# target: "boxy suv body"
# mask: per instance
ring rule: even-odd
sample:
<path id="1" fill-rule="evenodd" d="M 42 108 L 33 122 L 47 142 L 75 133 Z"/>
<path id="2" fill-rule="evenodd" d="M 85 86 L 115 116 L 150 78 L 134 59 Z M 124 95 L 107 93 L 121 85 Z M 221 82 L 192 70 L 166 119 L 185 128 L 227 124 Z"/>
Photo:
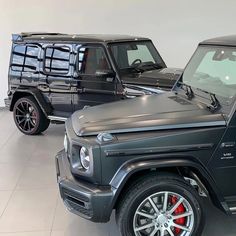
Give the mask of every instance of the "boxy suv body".
<path id="1" fill-rule="evenodd" d="M 76 112 L 66 122 L 65 150 L 61 151 L 56 158 L 58 180 L 61 196 L 69 210 L 87 219 L 97 222 L 107 222 L 110 218 L 112 210 L 116 210 L 117 222 L 122 235 L 127 236 L 133 235 L 138 236 L 197 236 L 201 235 L 204 224 L 204 210 L 202 206 L 202 197 L 207 197 L 221 210 L 231 215 L 236 213 L 236 187 L 234 183 L 236 176 L 236 60 L 236 36 L 230 36 L 205 41 L 201 43 L 184 71 L 174 90 L 160 95 L 145 96 L 122 102 L 112 103 Z"/>
<path id="2" fill-rule="evenodd" d="M 161 92 L 160 88 L 164 90 L 168 90 L 172 88 L 181 71 L 174 69 L 167 69 L 164 62 L 155 48 L 150 39 L 137 37 L 116 35 L 72 35 L 52 33 L 24 33 L 13 35 L 13 41 L 10 65 L 9 68 L 9 86 L 8 97 L 5 102 L 13 112 L 16 125 L 24 134 L 35 134 L 45 131 L 49 125 L 50 120 L 57 121 L 64 121 L 71 115 L 73 111 L 86 107 L 138 96 L 146 94 L 159 93 Z"/>

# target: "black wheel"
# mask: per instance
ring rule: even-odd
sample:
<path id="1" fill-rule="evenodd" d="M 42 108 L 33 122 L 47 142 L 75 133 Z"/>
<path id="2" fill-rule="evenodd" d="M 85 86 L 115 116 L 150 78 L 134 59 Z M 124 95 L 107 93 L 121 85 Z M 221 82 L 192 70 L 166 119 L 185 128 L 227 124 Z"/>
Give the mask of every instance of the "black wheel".
<path id="1" fill-rule="evenodd" d="M 182 178 L 178 176 L 169 174 L 156 175 L 146 176 L 140 179 L 132 185 L 130 189 L 126 193 L 122 200 L 118 205 L 116 215 L 117 223 L 122 236 L 200 236 L 203 229 L 204 219 L 200 196 L 199 198 L 197 191 Z"/>
<path id="2" fill-rule="evenodd" d="M 15 123 L 19 130 L 25 134 L 30 135 L 35 135 L 40 133 L 44 131 L 49 127 L 50 121 L 46 118 L 38 104 L 35 99 L 31 96 L 27 96 L 27 97 L 20 98 L 15 104 L 13 110 L 13 114 Z"/>

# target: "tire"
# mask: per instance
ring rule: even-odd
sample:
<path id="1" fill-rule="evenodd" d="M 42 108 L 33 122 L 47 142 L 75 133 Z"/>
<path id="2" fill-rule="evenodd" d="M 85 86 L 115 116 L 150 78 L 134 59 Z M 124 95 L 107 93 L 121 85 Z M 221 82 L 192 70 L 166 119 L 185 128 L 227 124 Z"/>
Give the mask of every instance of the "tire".
<path id="1" fill-rule="evenodd" d="M 176 175 L 168 174 L 164 174 L 144 176 L 133 183 L 123 196 L 117 207 L 116 216 L 117 223 L 122 236 L 168 236 L 200 236 L 204 226 L 205 219 L 201 200 L 196 190 L 182 178 Z M 184 218 L 179 216 L 183 214 L 187 214 Z M 179 204 L 179 200 L 184 201 Z M 190 232 L 186 231 L 187 228 Z M 144 225 L 150 225 L 148 227 Z M 181 228 L 175 227 L 180 226 Z M 173 208 L 179 206 L 175 209 Z"/>
<path id="2" fill-rule="evenodd" d="M 44 114 L 35 99 L 31 96 L 26 96 L 28 97 L 23 97 L 16 101 L 13 108 L 13 114 L 15 123 L 18 129 L 23 133 L 27 135 L 35 135 L 39 134 L 47 129 L 50 123 L 50 121 Z"/>

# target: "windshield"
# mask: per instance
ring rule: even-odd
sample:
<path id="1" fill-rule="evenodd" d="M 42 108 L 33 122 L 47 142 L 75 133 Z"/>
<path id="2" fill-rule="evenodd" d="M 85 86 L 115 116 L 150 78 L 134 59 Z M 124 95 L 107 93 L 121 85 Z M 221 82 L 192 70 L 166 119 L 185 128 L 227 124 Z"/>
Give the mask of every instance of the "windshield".
<path id="1" fill-rule="evenodd" d="M 234 97 L 236 93 L 236 48 L 226 47 L 200 46 L 197 50 L 187 66 L 183 74 L 183 83 L 189 85 L 193 88 L 197 88 L 214 94 L 225 98 L 230 99 Z"/>
<path id="2" fill-rule="evenodd" d="M 155 68 L 161 68 L 166 67 L 165 64 L 154 46 L 151 41 L 134 41 L 132 42 L 112 43 L 110 48 L 113 56 L 117 65 L 119 69 L 124 71 L 127 70 L 131 69 L 136 68 L 141 65 L 145 67 L 146 66 L 150 68 L 151 65 Z"/>

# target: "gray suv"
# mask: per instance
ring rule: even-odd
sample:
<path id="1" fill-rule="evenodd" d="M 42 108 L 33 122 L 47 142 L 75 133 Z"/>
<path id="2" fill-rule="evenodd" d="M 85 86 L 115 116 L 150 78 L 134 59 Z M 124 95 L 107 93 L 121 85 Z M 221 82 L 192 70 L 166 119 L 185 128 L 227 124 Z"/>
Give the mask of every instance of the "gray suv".
<path id="1" fill-rule="evenodd" d="M 115 209 L 117 221 L 122 236 L 200 236 L 204 225 L 204 209 L 202 205 L 202 198 L 206 197 L 210 199 L 214 205 L 227 214 L 232 215 L 236 214 L 236 186 L 234 182 L 236 178 L 236 54 L 236 36 L 229 36 L 205 41 L 200 44 L 184 71 L 173 91 L 158 95 L 144 96 L 130 100 L 103 105 L 76 112 L 66 121 L 65 149 L 57 155 L 56 160 L 59 187 L 62 199 L 70 211 L 92 221 L 99 222 L 108 222 L 113 209 Z"/>

